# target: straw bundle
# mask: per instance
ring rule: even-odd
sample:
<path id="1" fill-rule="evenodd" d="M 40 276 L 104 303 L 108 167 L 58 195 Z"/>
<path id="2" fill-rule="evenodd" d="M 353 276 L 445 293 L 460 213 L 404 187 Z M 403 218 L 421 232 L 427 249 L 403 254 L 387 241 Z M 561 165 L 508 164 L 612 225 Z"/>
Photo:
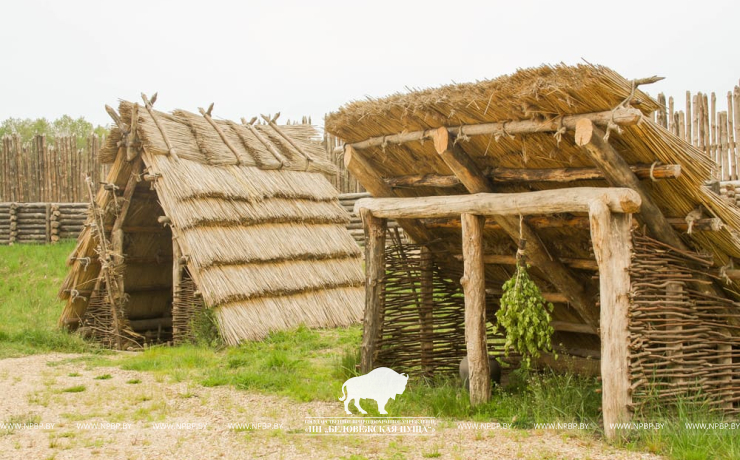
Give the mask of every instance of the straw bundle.
<path id="1" fill-rule="evenodd" d="M 321 174 L 313 172 L 326 167 L 314 128 L 303 125 L 279 126 L 273 124 L 248 126 L 210 118 L 208 111 L 198 115 L 181 110 L 168 115 L 123 101 L 119 108 L 123 125 L 136 127 L 136 138 L 141 144 L 140 154 L 151 182 L 139 181 L 135 187 L 122 227 L 126 234 L 123 253 L 127 268 L 124 283 L 129 299 L 125 309 L 133 324 L 175 324 L 175 341 L 188 340 L 188 317 L 204 306 L 215 310 L 223 337 L 231 345 L 245 339 L 258 339 L 270 332 L 306 323 L 309 327 L 347 325 L 361 319 L 364 281 L 358 248 L 344 226 L 350 218 L 337 199 L 337 192 Z M 101 265 L 94 260 L 95 244 L 93 226 L 84 230 L 71 260 L 73 267 L 62 288 L 61 297 L 69 301 L 60 321 L 65 324 L 85 316 L 86 301 L 73 294 L 92 289 Z M 120 196 L 132 172 L 125 157 L 132 143 L 131 134 L 126 136 L 116 127 L 100 157 L 114 162 L 108 180 L 120 190 L 100 190 L 97 199 L 99 208 L 106 209 L 105 227 L 113 227 L 121 213 Z M 176 268 L 184 261 L 187 271 Z M 173 257 L 173 237 L 178 255 Z"/>

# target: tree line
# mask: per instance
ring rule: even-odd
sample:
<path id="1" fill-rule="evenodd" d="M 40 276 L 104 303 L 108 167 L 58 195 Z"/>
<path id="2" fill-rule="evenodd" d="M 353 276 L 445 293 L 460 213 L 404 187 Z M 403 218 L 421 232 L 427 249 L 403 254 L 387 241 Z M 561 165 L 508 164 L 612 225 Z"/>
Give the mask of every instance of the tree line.
<path id="1" fill-rule="evenodd" d="M 6 135 L 18 134 L 24 143 L 29 141 L 36 135 L 45 135 L 49 141 L 59 137 L 76 137 L 79 148 L 83 148 L 89 135 L 93 133 L 102 138 L 108 135 L 108 127 L 99 125 L 95 126 L 82 117 L 74 118 L 68 115 L 64 115 L 51 121 L 46 118 L 38 118 L 34 119 L 26 118 L 7 118 L 0 123 L 0 139 Z"/>

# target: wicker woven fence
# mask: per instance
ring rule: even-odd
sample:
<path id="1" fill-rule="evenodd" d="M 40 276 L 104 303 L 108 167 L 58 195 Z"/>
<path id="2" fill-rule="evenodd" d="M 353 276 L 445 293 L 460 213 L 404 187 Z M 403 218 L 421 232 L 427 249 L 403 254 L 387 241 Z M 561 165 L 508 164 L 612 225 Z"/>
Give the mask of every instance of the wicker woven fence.
<path id="1" fill-rule="evenodd" d="M 629 320 L 630 377 L 632 388 L 632 409 L 637 411 L 647 404 L 658 401 L 665 403 L 708 398 L 711 405 L 728 413 L 740 413 L 740 339 L 728 331 L 739 328 L 728 318 L 736 318 L 738 304 L 729 300 L 693 291 L 689 282 L 712 265 L 711 256 L 679 251 L 639 234 L 633 234 L 634 253 L 631 266 L 632 292 Z M 394 244 L 386 250 L 386 276 L 382 299 L 381 329 L 376 356 L 376 363 L 410 374 L 455 374 L 460 360 L 465 354 L 464 315 L 464 300 L 459 282 L 462 272 L 456 272 L 446 265 L 441 271 L 437 263 L 447 255 L 426 252 L 419 246 L 408 244 Z M 493 334 L 489 322 L 488 347 L 493 356 L 503 357 L 501 337 Z M 487 296 L 487 319 L 493 319 L 496 300 Z M 513 356 L 503 361 L 516 366 L 518 359 Z"/>

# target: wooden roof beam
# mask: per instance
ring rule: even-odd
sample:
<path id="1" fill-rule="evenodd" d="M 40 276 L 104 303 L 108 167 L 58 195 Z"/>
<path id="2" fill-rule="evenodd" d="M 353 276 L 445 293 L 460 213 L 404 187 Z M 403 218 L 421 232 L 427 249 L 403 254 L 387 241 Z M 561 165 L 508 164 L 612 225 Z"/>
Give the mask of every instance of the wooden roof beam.
<path id="1" fill-rule="evenodd" d="M 604 132 L 593 124 L 592 120 L 582 119 L 577 122 L 575 139 L 577 145 L 583 148 L 601 171 L 612 186 L 630 188 L 639 194 L 642 201 L 640 218 L 645 224 L 655 238 L 674 247 L 684 250 L 689 249 L 676 233 L 644 187 L 621 155 L 610 145 L 604 139 Z"/>
<path id="2" fill-rule="evenodd" d="M 495 168 L 486 172 L 485 176 L 495 183 L 544 182 L 569 182 L 581 180 L 599 180 L 604 179 L 604 173 L 598 168 L 557 168 L 541 169 Z M 460 185 L 460 180 L 454 175 L 423 174 L 425 175 L 410 175 L 384 178 L 385 183 L 392 187 L 427 187 L 450 188 Z M 681 165 L 640 165 L 631 165 L 630 168 L 639 179 L 673 179 L 681 176 Z"/>
<path id="3" fill-rule="evenodd" d="M 686 251 L 692 250 L 684 243 L 632 171 L 624 159 L 604 138 L 604 132 L 600 129 L 589 119 L 582 119 L 577 122 L 575 137 L 576 144 L 589 154 L 594 163 L 602 170 L 607 180 L 614 186 L 629 188 L 639 194 L 642 203 L 638 217 L 647 227 L 654 238 L 675 248 Z M 702 292 L 710 293 L 725 298 L 724 291 L 712 283 L 698 282 L 691 282 L 692 287 Z"/>
<path id="4" fill-rule="evenodd" d="M 490 135 L 497 136 L 546 132 L 556 132 L 562 127 L 573 130 L 580 119 L 587 119 L 598 125 L 606 126 L 610 122 L 620 126 L 628 126 L 636 124 L 643 116 L 640 109 L 621 107 L 616 110 L 583 114 L 569 115 L 546 120 L 524 120 L 451 126 L 445 128 L 450 134 L 455 135 L 473 136 L 478 135 Z M 400 133 L 384 136 L 378 136 L 350 144 L 354 149 L 362 149 L 390 144 L 400 144 L 428 139 L 432 139 L 438 128 L 431 129 Z M 342 147 L 337 147 L 338 153 L 342 152 Z"/>
<path id="5" fill-rule="evenodd" d="M 598 326 L 598 312 L 594 302 L 593 296 L 586 292 L 583 285 L 559 260 L 552 258 L 535 232 L 529 225 L 520 222 L 518 218 L 511 215 L 507 216 L 500 212 L 479 214 L 496 214 L 495 220 L 515 242 L 522 238 L 528 241 L 528 253 L 530 261 L 545 274 L 554 286 L 570 299 L 575 309 L 584 321 L 591 326 Z M 439 128 L 434 133 L 434 144 L 436 151 L 470 193 L 490 193 L 494 191 L 490 181 L 483 174 L 471 158 L 456 144 L 446 128 Z M 517 207 L 516 214 L 527 214 Z M 453 197 L 444 197 L 449 200 Z M 500 199 L 501 194 L 495 198 Z"/>
<path id="6" fill-rule="evenodd" d="M 568 217 L 548 216 L 533 216 L 523 218 L 526 223 L 536 229 L 547 228 L 569 228 L 587 230 L 590 228 L 589 218 L 585 216 L 572 216 Z M 430 229 L 437 228 L 447 228 L 458 229 L 461 227 L 460 218 L 446 218 L 424 219 L 422 221 L 425 226 Z M 694 221 L 692 231 L 718 231 L 725 227 L 722 220 L 718 218 L 705 218 Z M 668 223 L 677 231 L 684 232 L 688 231 L 688 224 L 684 218 L 667 218 Z M 497 224 L 493 218 L 487 218 L 485 224 L 485 229 L 490 230 L 501 230 L 501 227 Z M 637 228 L 640 225 L 635 221 L 632 225 Z"/>
<path id="7" fill-rule="evenodd" d="M 351 146 L 347 145 L 344 154 L 344 163 L 346 168 L 365 188 L 370 194 L 376 197 L 393 197 L 397 196 L 395 191 L 388 186 L 377 172 L 368 161 Z M 434 238 L 430 232 L 418 221 L 405 219 L 399 219 L 398 224 L 402 226 L 407 234 L 416 242 L 420 244 L 433 240 Z M 356 211 L 357 216 L 361 214 Z"/>
<path id="8" fill-rule="evenodd" d="M 639 194 L 628 188 L 578 187 L 519 193 L 480 193 L 468 195 L 456 195 L 398 198 L 362 198 L 356 202 L 354 210 L 369 209 L 376 217 L 400 219 L 451 218 L 467 213 L 488 216 L 502 216 L 509 217 L 516 216 L 516 232 L 518 240 L 519 215 L 544 214 L 555 214 L 587 211 L 593 201 L 604 201 L 609 210 L 614 213 L 639 213 L 641 200 Z M 499 221 L 495 220 L 504 231 L 508 228 Z"/>
<path id="9" fill-rule="evenodd" d="M 595 259 L 573 258 L 558 258 L 562 263 L 572 268 L 577 269 L 597 271 L 599 269 Z M 516 265 L 517 261 L 515 256 L 511 255 L 485 254 L 484 253 L 483 260 L 485 264 L 498 265 Z M 454 257 L 459 260 L 462 260 L 462 255 L 455 255 Z"/>

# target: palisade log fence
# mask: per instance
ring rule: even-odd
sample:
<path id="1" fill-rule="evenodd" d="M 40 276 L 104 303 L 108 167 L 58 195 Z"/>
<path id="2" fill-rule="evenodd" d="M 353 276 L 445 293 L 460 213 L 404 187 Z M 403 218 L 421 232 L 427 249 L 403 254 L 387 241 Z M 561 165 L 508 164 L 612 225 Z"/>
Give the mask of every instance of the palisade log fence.
<path id="1" fill-rule="evenodd" d="M 740 173 L 740 152 L 737 147 L 740 140 L 740 86 L 735 86 L 732 91 L 727 91 L 726 95 L 713 93 L 693 93 L 686 91 L 685 96 L 675 97 L 671 96 L 667 98 L 663 93 L 658 94 L 657 99 L 664 107 L 653 114 L 653 120 L 677 136 L 701 150 L 716 163 L 717 167 L 713 172 L 716 180 L 725 181 L 737 181 Z M 683 101 L 685 110 L 676 109 Z M 720 109 L 724 106 L 725 110 Z"/>
<path id="2" fill-rule="evenodd" d="M 57 137 L 50 141 L 43 135 L 36 135 L 29 141 L 24 143 L 18 134 L 3 136 L 0 151 L 0 202 L 35 203 L 43 202 L 56 203 L 87 202 L 87 192 L 85 188 L 85 177 L 89 175 L 96 184 L 107 175 L 107 166 L 101 164 L 98 158 L 98 150 L 104 140 L 93 134 L 83 139 L 75 137 Z"/>

